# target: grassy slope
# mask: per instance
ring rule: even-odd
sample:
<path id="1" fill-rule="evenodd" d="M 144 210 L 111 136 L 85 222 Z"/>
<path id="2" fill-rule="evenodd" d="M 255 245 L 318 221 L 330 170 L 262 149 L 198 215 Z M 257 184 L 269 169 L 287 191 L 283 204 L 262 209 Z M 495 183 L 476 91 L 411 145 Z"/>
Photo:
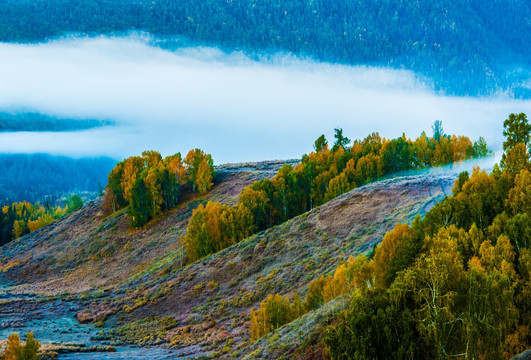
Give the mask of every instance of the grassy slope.
<path id="1" fill-rule="evenodd" d="M 183 252 L 178 240 L 184 233 L 193 209 L 201 202 L 212 200 L 228 204 L 235 202 L 241 190 L 252 182 L 265 177 L 273 177 L 279 165 L 264 163 L 240 172 L 229 168 L 218 171 L 217 182 L 210 193 L 201 198 L 185 201 L 174 210 L 140 230 L 135 231 L 131 229 L 124 209 L 105 218 L 99 208 L 101 199 L 86 205 L 81 210 L 29 235 L 16 240 L 0 249 L 0 271 L 10 268 L 6 275 L 7 280 L 19 285 L 11 289 L 14 291 L 38 293 L 43 294 L 76 293 L 114 285 L 156 264 L 170 252 L 174 252 L 177 256 Z"/>
<path id="2" fill-rule="evenodd" d="M 331 313 L 342 307 L 336 302 L 309 314 L 293 325 L 288 325 L 259 341 L 249 345 L 249 314 L 268 294 L 277 292 L 291 297 L 296 294 L 303 296 L 310 281 L 316 277 L 330 272 L 350 256 L 370 250 L 398 222 L 411 222 L 416 214 L 422 214 L 449 192 L 455 177 L 447 175 L 411 177 L 382 181 L 356 189 L 288 222 L 253 236 L 232 247 L 182 268 L 180 264 L 182 249 L 177 240 L 184 232 L 192 210 L 201 201 L 209 199 L 230 203 L 235 201 L 241 189 L 254 180 L 274 175 L 274 166 L 254 168 L 226 168 L 220 175 L 220 181 L 204 199 L 185 202 L 175 210 L 138 231 L 131 231 L 123 211 L 103 219 L 96 202 L 46 228 L 3 247 L 0 257 L 0 268 L 6 269 L 15 264 L 2 278 L 14 282 L 13 291 L 55 295 L 83 293 L 84 310 L 77 315 L 81 321 L 105 321 L 106 326 L 114 328 L 114 336 L 123 341 L 145 344 L 165 344 L 182 349 L 183 354 L 207 354 L 223 350 L 215 356 L 262 358 L 291 354 L 300 342 Z"/>
<path id="3" fill-rule="evenodd" d="M 184 354 L 208 354 L 223 350 L 214 356 L 240 357 L 250 355 L 257 358 L 270 357 L 275 358 L 280 350 L 284 355 L 296 349 L 300 337 L 305 338 L 314 326 L 297 327 L 297 334 L 285 337 L 281 347 L 272 340 L 249 345 L 249 314 L 268 294 L 277 292 L 291 297 L 297 293 L 303 296 L 310 281 L 319 275 L 329 273 L 350 256 L 370 250 L 397 222 L 411 222 L 416 214 L 423 213 L 450 191 L 454 178 L 445 175 L 436 177 L 419 176 L 383 181 L 354 190 L 320 207 L 280 225 L 251 237 L 234 246 L 185 267 L 136 284 L 135 288 L 123 286 L 113 297 L 94 302 L 90 308 L 79 316 L 98 320 L 103 315 L 120 314 L 111 317 L 109 323 L 120 328 L 118 333 L 127 340 L 147 344 L 170 343 L 173 347 L 181 348 Z M 172 316 L 176 321 L 164 325 L 157 316 Z M 132 308 L 131 312 L 124 312 L 125 305 Z"/>

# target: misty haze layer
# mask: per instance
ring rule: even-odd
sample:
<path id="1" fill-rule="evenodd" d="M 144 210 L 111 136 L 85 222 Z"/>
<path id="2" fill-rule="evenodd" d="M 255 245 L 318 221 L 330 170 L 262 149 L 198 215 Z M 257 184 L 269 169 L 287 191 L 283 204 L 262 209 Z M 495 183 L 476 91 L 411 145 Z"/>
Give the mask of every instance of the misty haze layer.
<path id="1" fill-rule="evenodd" d="M 136 36 L 125 38 L 72 38 L 34 45 L 0 44 L 0 111 L 30 111 L 60 117 L 116 120 L 119 126 L 72 132 L 25 132 L 0 134 L 0 152 L 41 152 L 74 156 L 106 155 L 121 158 L 139 153 L 147 149 L 155 149 L 166 155 L 199 147 L 212 154 L 216 163 L 295 158 L 310 151 L 315 138 L 324 133 L 332 143 L 333 127 L 342 127 L 349 138 L 361 138 L 374 131 L 390 138 L 401 136 L 402 132 L 413 138 L 425 131 L 430 135 L 433 121 L 442 119 L 445 132 L 467 135 L 474 139 L 483 135 L 494 149 L 501 145 L 503 120 L 512 112 L 531 112 L 531 101 L 519 101 L 501 97 L 480 99 L 438 96 L 411 72 L 365 67 L 353 67 L 319 63 L 282 54 L 270 55 L 257 62 L 239 53 L 226 54 L 214 48 L 186 48 L 170 51 L 149 45 L 150 40 Z"/>

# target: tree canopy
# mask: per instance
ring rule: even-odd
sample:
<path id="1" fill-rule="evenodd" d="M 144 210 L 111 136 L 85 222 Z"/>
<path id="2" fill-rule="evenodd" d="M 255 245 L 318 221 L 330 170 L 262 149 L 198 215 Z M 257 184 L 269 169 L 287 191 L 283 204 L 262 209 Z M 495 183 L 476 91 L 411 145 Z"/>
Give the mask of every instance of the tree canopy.
<path id="1" fill-rule="evenodd" d="M 531 124 L 528 123 L 527 116 L 525 113 L 521 113 L 517 114 L 511 113 L 507 119 L 505 120 L 503 125 L 504 127 L 503 134 L 506 138 L 503 144 L 503 150 L 507 151 L 515 147 L 518 143 L 522 143 L 529 149 L 530 145 L 531 133 Z"/>
<path id="2" fill-rule="evenodd" d="M 183 161 L 180 153 L 163 158 L 156 150 L 143 151 L 142 156 L 132 156 L 118 163 L 111 171 L 108 176 L 108 184 L 106 188 L 102 208 L 108 215 L 126 206 L 133 227 L 141 227 L 150 220 L 159 217 L 163 212 L 176 206 L 182 194 L 189 192 L 194 192 L 203 195 L 213 186 L 215 175 L 212 157 L 199 149 L 192 149 L 187 155 Z"/>
<path id="3" fill-rule="evenodd" d="M 416 359 L 451 358 L 497 359 L 513 357 L 531 346 L 531 242 L 531 182 L 529 157 L 520 156 L 503 169 L 496 165 L 490 174 L 477 168 L 471 175 L 466 172 L 461 173 L 455 183 L 452 194 L 431 209 L 422 220 L 418 215 L 411 225 L 399 224 L 385 235 L 370 257 L 360 255 L 343 263 L 330 274 L 318 276 L 310 283 L 302 308 L 304 313 L 347 293 L 348 307 L 336 315 L 321 332 L 323 345 L 332 359 L 374 359 L 393 358 Z M 293 314 L 301 302 L 296 294 L 291 302 L 287 297 L 277 294 L 268 296 L 251 315 L 251 340 L 255 339 L 298 317 Z M 286 315 L 275 323 L 271 320 L 279 307 Z M 507 151 L 519 148 L 526 149 L 525 143 L 519 143 Z"/>
<path id="4" fill-rule="evenodd" d="M 184 241 L 186 245 L 188 260 L 193 261 L 232 244 L 255 232 L 264 230 L 312 209 L 357 187 L 397 171 L 417 169 L 446 164 L 489 154 L 485 141 L 482 137 L 475 145 L 468 137 L 442 134 L 442 125 L 438 123 L 441 133 L 438 140 L 434 137 L 428 139 L 424 132 L 415 142 L 403 136 L 396 139 L 385 139 L 375 132 L 362 140 L 355 140 L 349 149 L 348 145 L 352 141 L 344 136 L 342 129 L 335 129 L 335 143 L 331 150 L 324 135 L 319 136 L 314 145 L 314 152 L 303 156 L 300 163 L 295 168 L 287 164 L 281 167 L 273 179 L 263 179 L 252 184 L 243 190 L 237 203 L 232 207 L 208 205 L 194 212 L 190 221 Z M 198 171 L 190 179 L 198 177 L 201 162 L 208 163 L 208 159 L 195 149 L 185 161 L 191 167 L 197 167 Z M 231 233 L 244 221 L 248 221 L 254 225 L 245 232 L 239 231 L 237 237 Z M 220 231 L 214 235 L 208 230 L 213 226 Z M 218 227 L 213 224 L 227 223 L 231 224 Z M 192 184 L 201 190 L 196 179 Z M 230 239 L 219 242 L 218 238 Z M 211 211 L 223 208 L 223 211 Z"/>

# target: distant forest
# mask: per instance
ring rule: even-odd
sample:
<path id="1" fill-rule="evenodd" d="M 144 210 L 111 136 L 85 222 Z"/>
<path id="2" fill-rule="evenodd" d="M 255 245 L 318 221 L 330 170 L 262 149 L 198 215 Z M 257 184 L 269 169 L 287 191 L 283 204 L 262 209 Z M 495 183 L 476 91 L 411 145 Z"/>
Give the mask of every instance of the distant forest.
<path id="1" fill-rule="evenodd" d="M 486 95 L 505 92 L 517 98 L 531 98 L 531 91 L 528 86 L 531 57 L 531 6 L 528 1 L 512 0 L 489 1 L 473 0 L 466 1 L 434 0 L 412 2 L 384 0 L 287 1 L 273 0 L 166 0 L 150 1 L 102 0 L 54 0 L 20 1 L 0 0 L 0 41 L 17 42 L 39 41 L 71 33 L 91 34 L 108 33 L 113 34 L 136 30 L 146 31 L 157 36 L 183 36 L 194 42 L 224 47 L 228 50 L 243 50 L 247 52 L 283 51 L 334 63 L 370 65 L 412 70 L 432 81 L 435 90 L 457 95 Z"/>
<path id="2" fill-rule="evenodd" d="M 113 125 L 115 123 L 108 120 L 86 119 L 70 119 L 53 117 L 44 115 L 37 113 L 12 113 L 0 112 L 0 132 L 15 131 L 71 131 L 84 130 L 97 127 Z"/>
<path id="3" fill-rule="evenodd" d="M 0 181 L 0 206 L 14 202 L 26 201 L 33 203 L 40 202 L 44 204 L 54 205 L 56 200 L 63 196 L 67 196 L 72 193 L 89 192 L 97 193 L 107 184 L 107 175 L 114 166 L 116 161 L 107 157 L 74 159 L 66 157 L 37 154 L 0 154 L 0 165 L 1 172 Z"/>

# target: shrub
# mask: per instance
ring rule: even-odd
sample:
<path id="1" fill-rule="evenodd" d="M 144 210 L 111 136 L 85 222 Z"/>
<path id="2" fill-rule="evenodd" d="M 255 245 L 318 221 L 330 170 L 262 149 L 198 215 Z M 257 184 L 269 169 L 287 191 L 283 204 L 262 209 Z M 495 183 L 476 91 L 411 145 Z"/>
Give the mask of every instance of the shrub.
<path id="1" fill-rule="evenodd" d="M 300 301 L 295 300 L 293 304 L 290 303 L 289 299 L 278 294 L 272 295 L 272 294 L 267 297 L 265 301 L 260 304 L 260 308 L 255 311 L 251 310 L 251 340 L 253 341 L 258 339 L 268 333 L 290 322 L 301 314 L 302 308 Z"/>

